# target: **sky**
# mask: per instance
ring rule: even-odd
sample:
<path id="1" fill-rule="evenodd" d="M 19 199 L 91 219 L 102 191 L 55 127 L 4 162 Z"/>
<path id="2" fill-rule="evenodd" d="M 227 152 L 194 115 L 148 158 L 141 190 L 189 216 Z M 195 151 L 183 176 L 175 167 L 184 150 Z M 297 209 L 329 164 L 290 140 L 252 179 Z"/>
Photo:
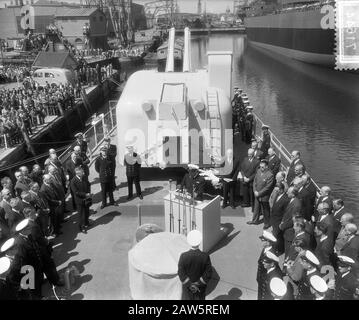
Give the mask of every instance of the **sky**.
<path id="1" fill-rule="evenodd" d="M 204 4 L 206 1 L 206 8 L 208 13 L 222 13 L 226 11 L 227 7 L 233 12 L 233 0 L 202 0 L 202 9 L 204 8 Z M 197 13 L 197 6 L 198 0 L 177 0 L 181 12 L 192 13 Z M 148 2 L 152 2 L 154 0 L 133 0 L 133 2 L 141 4 Z M 4 7 L 4 3 L 10 4 L 10 0 L 0 0 L 0 7 Z M 61 0 L 68 2 L 79 3 L 81 0 Z"/>

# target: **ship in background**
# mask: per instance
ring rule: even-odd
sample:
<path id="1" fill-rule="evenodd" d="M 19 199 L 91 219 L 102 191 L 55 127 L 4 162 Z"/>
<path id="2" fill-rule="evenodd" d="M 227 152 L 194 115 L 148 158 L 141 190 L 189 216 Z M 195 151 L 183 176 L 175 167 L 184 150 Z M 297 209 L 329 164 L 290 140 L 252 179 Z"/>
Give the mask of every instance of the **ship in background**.
<path id="1" fill-rule="evenodd" d="M 335 63 L 335 41 L 334 14 L 335 2 L 330 0 L 323 1 L 313 0 L 277 0 L 267 0 L 263 1 L 255 1 L 250 5 L 242 7 L 242 12 L 245 12 L 244 22 L 246 29 L 247 37 L 251 44 L 294 59 L 309 63 L 330 67 L 334 67 Z"/>

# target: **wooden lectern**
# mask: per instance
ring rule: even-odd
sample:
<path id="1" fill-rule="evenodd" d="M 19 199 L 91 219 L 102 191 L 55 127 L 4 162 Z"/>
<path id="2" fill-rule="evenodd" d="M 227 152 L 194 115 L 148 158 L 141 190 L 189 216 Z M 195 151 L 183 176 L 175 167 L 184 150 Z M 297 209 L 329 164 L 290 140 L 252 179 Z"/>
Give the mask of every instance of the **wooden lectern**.
<path id="1" fill-rule="evenodd" d="M 208 252 L 224 235 L 221 228 L 220 219 L 220 204 L 221 198 L 218 196 L 211 200 L 198 201 L 194 201 L 188 196 L 175 191 L 173 191 L 164 197 L 165 211 L 165 231 L 187 235 L 192 230 L 199 230 L 203 236 L 203 241 L 199 248 L 203 251 Z"/>

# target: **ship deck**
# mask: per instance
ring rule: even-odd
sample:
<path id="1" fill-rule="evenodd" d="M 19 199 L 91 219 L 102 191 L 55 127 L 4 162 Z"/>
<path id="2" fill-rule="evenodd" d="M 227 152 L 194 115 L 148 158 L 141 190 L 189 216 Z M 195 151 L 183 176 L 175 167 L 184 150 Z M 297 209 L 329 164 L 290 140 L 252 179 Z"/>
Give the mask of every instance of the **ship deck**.
<path id="1" fill-rule="evenodd" d="M 110 206 L 100 210 L 101 200 L 99 180 L 92 164 L 90 168 L 90 179 L 92 186 L 93 202 L 90 219 L 94 222 L 87 234 L 79 233 L 77 223 L 77 212 L 73 213 L 63 225 L 63 234 L 54 240 L 54 260 L 61 275 L 67 267 L 74 265 L 80 271 L 80 276 L 71 291 L 67 291 L 63 288 L 56 288 L 57 296 L 67 299 L 131 299 L 128 270 L 128 251 L 135 245 L 135 232 L 139 225 L 137 206 L 141 201 L 142 223 L 154 223 L 164 229 L 164 211 L 163 198 L 168 192 L 168 179 L 174 177 L 158 178 L 154 180 L 147 176 L 141 183 L 144 197 L 142 201 L 137 198 L 126 202 L 127 190 L 124 168 L 117 165 L 116 174 L 117 189 L 114 194 L 119 206 Z M 251 212 L 238 206 L 235 210 L 229 207 L 221 210 L 221 221 L 230 231 L 229 235 L 223 239 L 211 250 L 210 255 L 214 270 L 213 276 L 207 288 L 207 300 L 222 300 L 226 299 L 237 300 L 251 300 L 256 299 L 257 286 L 256 279 L 257 261 L 261 248 L 261 243 L 258 238 L 262 231 L 262 226 L 250 226 L 245 223 L 251 218 Z M 247 148 L 236 135 L 234 143 L 236 155 L 243 156 L 246 152 Z M 48 283 L 44 288 L 44 294 L 49 300 L 55 298 Z M 117 138 L 115 131 L 112 143 L 116 143 Z"/>

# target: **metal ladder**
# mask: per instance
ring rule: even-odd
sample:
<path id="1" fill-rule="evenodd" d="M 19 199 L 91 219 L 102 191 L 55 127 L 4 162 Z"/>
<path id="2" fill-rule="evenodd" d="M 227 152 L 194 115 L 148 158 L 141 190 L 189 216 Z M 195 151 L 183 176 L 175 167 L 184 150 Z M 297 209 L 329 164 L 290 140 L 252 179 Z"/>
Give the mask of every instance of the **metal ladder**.
<path id="1" fill-rule="evenodd" d="M 212 162 L 214 158 L 220 158 L 222 153 L 221 152 L 221 127 L 222 127 L 221 123 L 221 119 L 219 110 L 218 95 L 216 88 L 211 88 L 207 90 L 207 100 L 208 116 L 207 121 L 208 119 L 209 137 L 209 144 L 206 145 L 210 149 L 210 153 L 212 156 Z"/>

